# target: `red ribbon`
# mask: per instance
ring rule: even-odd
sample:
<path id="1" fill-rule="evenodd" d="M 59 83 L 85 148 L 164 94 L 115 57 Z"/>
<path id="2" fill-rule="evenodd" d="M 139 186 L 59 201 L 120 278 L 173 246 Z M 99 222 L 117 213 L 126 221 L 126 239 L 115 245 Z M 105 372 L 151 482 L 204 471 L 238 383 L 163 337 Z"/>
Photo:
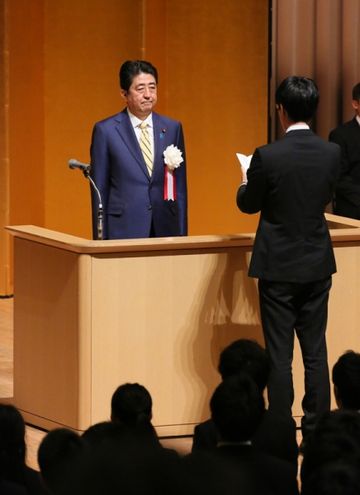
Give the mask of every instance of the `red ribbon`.
<path id="1" fill-rule="evenodd" d="M 170 170 L 166 165 L 165 167 L 164 188 L 164 200 L 176 200 L 176 177 L 173 170 Z"/>

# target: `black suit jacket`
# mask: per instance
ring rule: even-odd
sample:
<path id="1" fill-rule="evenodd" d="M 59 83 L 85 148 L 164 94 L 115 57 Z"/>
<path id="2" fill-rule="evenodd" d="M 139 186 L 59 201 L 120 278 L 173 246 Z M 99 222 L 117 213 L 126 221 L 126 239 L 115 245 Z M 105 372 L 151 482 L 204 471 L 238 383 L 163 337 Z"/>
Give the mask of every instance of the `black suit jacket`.
<path id="1" fill-rule="evenodd" d="M 206 493 L 226 495 L 237 495 L 241 494 L 252 495 L 298 495 L 297 474 L 296 468 L 288 462 L 257 451 L 250 445 L 241 445 L 234 444 L 221 446 L 211 452 L 195 452 L 185 457 L 184 462 L 191 477 L 202 489 L 201 493 Z"/>
<path id="2" fill-rule="evenodd" d="M 235 483 L 238 478 L 241 480 L 242 476 L 246 476 L 248 480 L 248 486 L 255 494 L 298 495 L 297 474 L 296 469 L 289 463 L 285 461 L 257 451 L 251 446 L 227 445 L 217 448 L 216 455 L 234 469 L 233 473 L 235 477 L 231 480 Z"/>
<path id="3" fill-rule="evenodd" d="M 281 458 L 297 466 L 298 456 L 298 448 L 296 440 L 296 424 L 292 417 L 281 417 L 267 410 L 264 414 L 261 422 L 252 440 L 253 446 L 257 451 L 264 452 L 275 457 Z M 192 452 L 203 451 L 212 451 L 216 449 L 217 444 L 220 439 L 217 430 L 213 421 L 210 419 L 195 426 L 192 449 Z"/>
<path id="4" fill-rule="evenodd" d="M 341 174 L 336 189 L 336 196 L 341 202 L 345 201 L 357 207 L 360 206 L 360 126 L 355 118 L 339 126 L 330 132 L 329 140 L 338 144 L 341 148 Z M 343 211 L 335 211 L 339 214 L 343 214 Z"/>
<path id="5" fill-rule="evenodd" d="M 340 146 L 321 139 L 310 130 L 292 130 L 281 139 L 273 143 L 256 149 L 247 174 L 249 184 L 240 186 L 237 196 L 238 207 L 244 212 L 249 213 L 261 212 L 249 270 L 249 276 L 276 282 L 289 282 L 306 283 L 326 278 L 336 271 L 335 260 L 327 225 L 324 215 L 325 207 L 332 199 L 340 169 Z"/>

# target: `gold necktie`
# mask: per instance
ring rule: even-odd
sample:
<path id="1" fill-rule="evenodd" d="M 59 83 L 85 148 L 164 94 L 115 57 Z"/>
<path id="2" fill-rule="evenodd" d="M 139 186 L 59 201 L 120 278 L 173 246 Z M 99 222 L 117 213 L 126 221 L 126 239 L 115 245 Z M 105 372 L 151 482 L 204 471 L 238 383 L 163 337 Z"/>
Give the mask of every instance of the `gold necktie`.
<path id="1" fill-rule="evenodd" d="M 139 144 L 150 176 L 151 176 L 153 167 L 153 159 L 152 148 L 150 142 L 149 134 L 147 129 L 148 125 L 147 123 L 142 122 L 139 126 L 141 130 Z"/>

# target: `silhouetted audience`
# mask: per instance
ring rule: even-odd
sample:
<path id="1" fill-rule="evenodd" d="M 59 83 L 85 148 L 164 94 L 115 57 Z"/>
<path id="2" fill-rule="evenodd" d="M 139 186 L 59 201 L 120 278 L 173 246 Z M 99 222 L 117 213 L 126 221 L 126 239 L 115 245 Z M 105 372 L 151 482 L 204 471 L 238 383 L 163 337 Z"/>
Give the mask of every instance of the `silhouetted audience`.
<path id="1" fill-rule="evenodd" d="M 263 393 L 249 375 L 244 373 L 231 376 L 223 380 L 214 392 L 210 402 L 211 417 L 217 429 L 219 437 L 216 449 L 209 451 L 198 450 L 187 456 L 186 461 L 190 470 L 194 464 L 198 472 L 193 468 L 192 475 L 206 479 L 208 475 L 205 469 L 199 470 L 204 465 L 208 464 L 208 471 L 215 480 L 218 486 L 222 484 L 224 494 L 236 494 L 253 495 L 257 494 L 268 495 L 286 495 L 297 494 L 298 490 L 296 476 L 298 472 L 292 463 L 260 451 L 253 446 L 252 441 L 265 412 Z"/>
<path id="2" fill-rule="evenodd" d="M 303 450 L 303 459 L 301 469 L 302 493 L 307 494 L 315 493 L 314 489 L 319 483 L 319 493 L 324 494 L 328 493 L 347 494 L 346 486 L 358 486 L 359 480 L 354 474 L 354 468 L 359 472 L 360 460 L 360 414 L 355 411 L 338 409 L 325 414 L 320 418 L 313 433 L 308 437 Z M 337 492 L 325 492 L 326 486 L 330 486 L 330 479 L 336 480 Z M 339 465 L 339 470 L 334 469 L 335 465 Z"/>
<path id="3" fill-rule="evenodd" d="M 44 483 L 49 493 L 54 494 L 60 493 L 66 486 L 74 464 L 84 452 L 82 438 L 78 434 L 71 430 L 63 428 L 59 428 L 49 432 L 43 439 L 38 450 L 38 462 Z"/>
<path id="4" fill-rule="evenodd" d="M 196 426 L 192 453 L 182 458 L 175 451 L 162 448 L 152 423 L 152 397 L 145 387 L 137 383 L 125 383 L 116 389 L 111 400 L 111 420 L 92 425 L 81 436 L 65 427 L 52 430 L 43 439 L 37 452 L 41 475 L 25 465 L 25 423 L 19 411 L 13 406 L 0 404 L 0 495 L 90 495 L 105 494 L 147 495 L 167 493 L 174 495 L 197 495 L 203 492 L 209 495 L 297 495 L 297 449 L 295 433 L 295 422 L 286 423 L 285 418 L 278 418 L 265 409 L 264 395 L 270 368 L 268 357 L 263 347 L 253 340 L 240 339 L 227 346 L 220 355 L 219 366 L 222 381 L 215 390 L 210 401 L 211 419 Z M 301 495 L 359 495 L 360 488 L 360 354 L 353 351 L 346 351 L 335 363 L 332 374 L 336 399 L 340 409 L 323 414 L 304 445 L 301 473 Z"/>
<path id="5" fill-rule="evenodd" d="M 233 342 L 222 351 L 220 355 L 218 369 L 223 380 L 231 376 L 241 373 L 247 373 L 256 383 L 262 392 L 265 390 L 270 370 L 270 364 L 269 359 L 264 348 L 255 341 L 247 339 L 240 339 Z M 252 439 L 254 447 L 259 450 L 289 461 L 297 466 L 298 450 L 296 439 L 296 425 L 293 418 L 283 417 L 266 410 Z M 215 449 L 220 437 L 212 418 L 195 426 L 192 452 Z"/>
<path id="6" fill-rule="evenodd" d="M 335 461 L 320 467 L 305 480 L 302 486 L 301 495 L 359 495 L 360 491 L 360 472 L 358 468 L 353 465 L 346 464 Z"/>
<path id="7" fill-rule="evenodd" d="M 100 494 L 113 495 L 123 494 L 130 495 L 148 495 L 166 493 L 177 495 L 188 493 L 186 474 L 180 462 L 180 458 L 172 452 L 150 443 L 134 430 L 118 423 L 104 422 L 92 426 L 83 434 L 84 450 L 72 465 L 66 484 L 62 484 L 55 495 L 96 495 Z"/>
<path id="8" fill-rule="evenodd" d="M 334 387 L 334 393 L 337 405 L 339 409 L 346 409 L 360 411 L 360 354 L 353 351 L 348 351 L 341 355 L 333 367 L 332 374 L 332 379 Z"/>
<path id="9" fill-rule="evenodd" d="M 5 480 L 0 480 L 0 494 L 3 495 L 28 495 L 28 493 L 25 487 L 17 483 L 10 482 Z"/>
<path id="10" fill-rule="evenodd" d="M 82 438 L 86 446 L 90 445 L 95 447 L 108 440 L 108 439 L 112 439 L 117 441 L 121 443 L 122 439 L 127 439 L 129 436 L 129 430 L 126 426 L 116 423 L 109 421 L 103 421 L 90 426 L 82 435 Z"/>
<path id="11" fill-rule="evenodd" d="M 111 420 L 132 426 L 144 421 L 150 422 L 152 418 L 152 399 L 150 394 L 145 387 L 137 383 L 125 383 L 118 387 L 113 394 L 111 401 Z"/>
<path id="12" fill-rule="evenodd" d="M 148 441 L 158 443 L 158 438 L 155 430 L 151 422 L 152 418 L 152 399 L 150 394 L 144 386 L 137 383 L 125 383 L 118 387 L 113 394 L 111 401 L 111 421 L 124 425 L 129 428 L 148 439 Z"/>
<path id="13" fill-rule="evenodd" d="M 0 404 L 0 481 L 1 493 L 13 493 L 8 490 L 16 490 L 20 493 L 25 490 L 25 493 L 29 495 L 41 495 L 46 493 L 40 477 L 39 473 L 26 465 L 25 459 L 26 455 L 25 432 L 25 424 L 22 415 L 13 405 L 5 404 Z"/>

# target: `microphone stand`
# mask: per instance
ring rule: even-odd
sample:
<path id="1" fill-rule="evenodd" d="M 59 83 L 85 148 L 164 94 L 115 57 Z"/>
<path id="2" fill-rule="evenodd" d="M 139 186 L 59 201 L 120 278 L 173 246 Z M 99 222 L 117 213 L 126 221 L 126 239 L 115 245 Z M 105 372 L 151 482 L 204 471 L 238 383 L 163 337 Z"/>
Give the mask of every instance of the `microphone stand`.
<path id="1" fill-rule="evenodd" d="M 103 208 L 101 195 L 99 190 L 90 175 L 90 166 L 89 168 L 82 170 L 84 177 L 88 179 L 90 183 L 96 192 L 98 197 L 98 202 L 97 223 L 97 240 L 103 240 Z"/>

